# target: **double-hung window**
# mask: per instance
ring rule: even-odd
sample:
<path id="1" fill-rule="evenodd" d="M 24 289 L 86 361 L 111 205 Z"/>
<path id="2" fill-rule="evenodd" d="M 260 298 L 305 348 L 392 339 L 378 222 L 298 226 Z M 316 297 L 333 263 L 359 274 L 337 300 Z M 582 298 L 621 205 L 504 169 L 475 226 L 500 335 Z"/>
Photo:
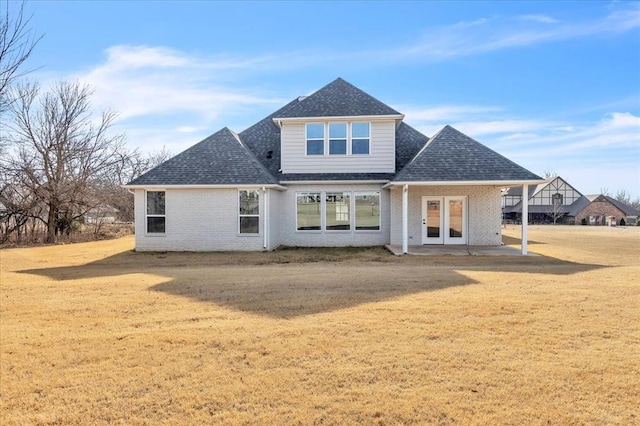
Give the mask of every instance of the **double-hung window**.
<path id="1" fill-rule="evenodd" d="M 166 227 L 165 202 L 165 191 L 146 191 L 146 232 L 149 234 L 164 234 Z"/>
<path id="2" fill-rule="evenodd" d="M 347 155 L 347 123 L 329 123 L 329 155 Z"/>
<path id="3" fill-rule="evenodd" d="M 351 125 L 351 154 L 370 154 L 370 126 L 368 122 L 352 122 Z"/>
<path id="4" fill-rule="evenodd" d="M 259 190 L 239 190 L 239 234 L 259 234 Z"/>
<path id="5" fill-rule="evenodd" d="M 324 123 L 308 123 L 306 126 L 306 155 L 324 155 L 324 146 L 325 140 L 324 136 L 325 128 Z"/>

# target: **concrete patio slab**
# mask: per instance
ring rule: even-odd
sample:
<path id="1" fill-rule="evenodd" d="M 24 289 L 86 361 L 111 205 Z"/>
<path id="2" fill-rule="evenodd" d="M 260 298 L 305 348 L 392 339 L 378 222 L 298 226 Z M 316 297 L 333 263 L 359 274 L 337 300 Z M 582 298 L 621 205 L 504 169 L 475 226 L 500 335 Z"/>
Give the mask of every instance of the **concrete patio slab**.
<path id="1" fill-rule="evenodd" d="M 412 245 L 408 247 L 408 255 L 439 256 L 446 256 L 450 255 L 455 256 L 522 256 L 520 248 L 511 246 L 478 246 L 456 245 Z M 402 255 L 402 245 L 386 245 L 387 250 L 396 255 Z M 529 252 L 529 255 L 536 255 Z"/>

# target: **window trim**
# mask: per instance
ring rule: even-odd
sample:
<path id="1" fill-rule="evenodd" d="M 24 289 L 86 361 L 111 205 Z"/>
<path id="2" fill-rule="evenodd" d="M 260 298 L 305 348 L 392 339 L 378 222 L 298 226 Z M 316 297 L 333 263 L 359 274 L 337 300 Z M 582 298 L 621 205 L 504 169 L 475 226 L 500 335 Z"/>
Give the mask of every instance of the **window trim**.
<path id="1" fill-rule="evenodd" d="M 371 190 L 367 191 L 365 190 L 363 191 L 353 191 L 353 200 L 354 206 L 353 213 L 354 219 L 353 230 L 358 233 L 373 233 L 382 231 L 382 211 L 381 207 L 382 201 L 382 195 L 380 190 Z M 378 198 L 378 229 L 357 229 L 357 213 L 356 196 L 368 195 L 366 194 L 376 194 Z"/>
<path id="2" fill-rule="evenodd" d="M 349 123 L 349 128 L 350 144 L 349 151 L 351 155 L 358 156 L 371 155 L 371 122 L 363 122 L 353 121 Z M 352 132 L 352 128 L 353 124 L 368 124 L 368 137 L 365 138 L 361 137 L 353 137 Z M 362 140 L 367 140 L 368 144 L 368 153 L 353 153 L 353 145 L 354 141 L 359 141 Z"/>
<path id="3" fill-rule="evenodd" d="M 323 221 L 324 213 L 324 203 L 322 202 L 323 198 L 323 191 L 295 191 L 295 204 L 296 208 L 295 210 L 296 226 L 295 231 L 305 233 L 322 233 L 323 231 L 324 219 Z M 320 198 L 320 229 L 299 229 L 298 216 L 298 196 L 306 194 L 318 194 Z"/>
<path id="4" fill-rule="evenodd" d="M 237 232 L 238 236 L 247 237 L 256 237 L 261 235 L 261 231 L 262 227 L 260 224 L 261 214 L 260 214 L 262 210 L 261 205 L 261 201 L 260 190 L 256 188 L 257 189 L 238 189 L 237 194 L 237 226 Z M 258 214 L 241 214 L 240 209 L 240 196 L 241 192 L 256 192 L 258 195 Z M 241 227 L 241 217 L 258 217 L 258 232 L 256 233 L 242 232 Z"/>
<path id="5" fill-rule="evenodd" d="M 327 155 L 327 144 L 326 140 L 327 136 L 327 127 L 326 123 L 314 122 L 305 123 L 305 156 L 314 157 L 322 157 Z M 323 138 L 312 138 L 308 137 L 308 125 L 317 125 L 322 125 L 323 129 Z M 322 154 L 310 154 L 309 152 L 308 145 L 309 141 L 322 141 L 323 150 Z"/>
<path id="6" fill-rule="evenodd" d="M 312 158 L 325 157 L 360 157 L 372 155 L 372 140 L 371 135 L 372 125 L 371 121 L 359 121 L 350 120 L 346 121 L 311 121 L 305 123 L 305 137 L 304 156 Z M 330 153 L 330 147 L 332 138 L 330 136 L 330 124 L 346 124 L 346 141 L 345 154 Z M 353 132 L 352 128 L 353 124 L 368 124 L 368 138 L 360 137 L 353 138 Z M 308 125 L 323 125 L 323 138 L 308 138 Z M 308 141 L 323 141 L 323 154 L 310 154 L 308 148 Z M 361 141 L 368 140 L 368 153 L 353 153 L 353 145 L 354 141 Z M 334 138 L 333 140 L 342 140 Z"/>
<path id="7" fill-rule="evenodd" d="M 145 224 L 145 236 L 165 236 L 167 232 L 166 205 L 166 190 L 162 189 L 144 189 L 144 208 L 145 216 L 144 220 Z M 160 192 L 164 193 L 165 205 L 164 214 L 148 214 L 148 192 Z M 148 229 L 148 219 L 157 217 L 164 218 L 164 232 L 150 232 Z"/>

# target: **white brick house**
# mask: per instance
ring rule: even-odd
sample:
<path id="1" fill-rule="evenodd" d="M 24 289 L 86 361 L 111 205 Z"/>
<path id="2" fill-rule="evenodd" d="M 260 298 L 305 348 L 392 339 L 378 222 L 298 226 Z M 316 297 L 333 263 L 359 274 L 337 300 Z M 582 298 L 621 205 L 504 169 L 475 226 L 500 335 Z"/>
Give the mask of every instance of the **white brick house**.
<path id="1" fill-rule="evenodd" d="M 135 193 L 136 251 L 161 251 L 271 250 L 279 246 L 361 246 L 401 244 L 406 254 L 409 245 L 437 244 L 501 245 L 501 188 L 540 183 L 541 178 L 449 126 L 445 127 L 430 139 L 403 122 L 403 115 L 342 79 L 338 79 L 307 97 L 300 97 L 239 134 L 224 128 L 126 185 Z"/>

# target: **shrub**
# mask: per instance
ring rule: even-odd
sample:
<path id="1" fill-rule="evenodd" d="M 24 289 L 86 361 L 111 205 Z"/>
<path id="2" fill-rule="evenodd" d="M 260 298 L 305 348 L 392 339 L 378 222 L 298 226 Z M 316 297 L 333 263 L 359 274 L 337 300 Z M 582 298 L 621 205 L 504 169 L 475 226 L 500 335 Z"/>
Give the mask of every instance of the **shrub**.
<path id="1" fill-rule="evenodd" d="M 587 225 L 587 221 L 586 218 L 582 218 L 581 223 L 581 225 Z"/>

